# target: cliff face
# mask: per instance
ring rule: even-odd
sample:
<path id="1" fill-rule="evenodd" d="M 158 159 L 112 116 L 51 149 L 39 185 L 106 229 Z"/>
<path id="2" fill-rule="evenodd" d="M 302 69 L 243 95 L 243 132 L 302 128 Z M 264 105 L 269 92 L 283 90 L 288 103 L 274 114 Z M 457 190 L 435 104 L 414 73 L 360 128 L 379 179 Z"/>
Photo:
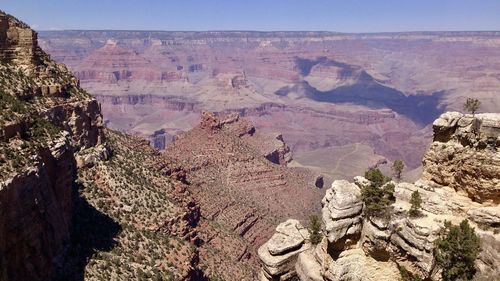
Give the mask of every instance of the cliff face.
<path id="1" fill-rule="evenodd" d="M 65 245 L 69 241 L 73 212 L 73 185 L 77 170 L 77 164 L 74 154 L 81 149 L 91 147 L 102 143 L 102 118 L 97 102 L 80 88 L 77 80 L 61 65 L 49 60 L 47 55 L 38 47 L 36 33 L 9 15 L 0 13 L 0 106 L 1 110 L 0 129 L 1 168 L 0 199 L 0 280 L 46 280 L 54 276 L 56 264 L 62 255 Z"/>
<path id="2" fill-rule="evenodd" d="M 110 127 L 148 138 L 161 129 L 171 135 L 191 129 L 198 124 L 201 112 L 236 112 L 251 119 L 260 130 L 272 133 L 281 132 L 296 155 L 295 162 L 320 170 L 328 176 L 350 178 L 352 174 L 328 165 L 332 154 L 347 154 L 357 174 L 378 162 L 366 153 L 357 151 L 351 155 L 347 145 L 357 143 L 372 149 L 378 158 L 401 159 L 412 169 L 420 166 L 423 153 L 432 136 L 431 123 L 441 112 L 441 108 L 459 108 L 465 95 L 476 95 L 492 102 L 482 105 L 485 110 L 496 111 L 500 100 L 490 94 L 499 84 L 497 80 L 499 69 L 493 62 L 498 56 L 499 32 L 483 33 L 367 34 L 362 35 L 306 32 L 190 32 L 62 31 L 41 33 L 41 45 L 58 60 L 68 64 L 82 82 L 82 86 L 92 92 L 101 103 L 104 116 Z"/>
<path id="3" fill-rule="evenodd" d="M 486 114 L 466 115 L 456 112 L 447 112 L 433 123 L 434 135 L 434 141 L 430 146 L 423 159 L 423 178 L 434 182 L 440 185 L 446 185 L 466 194 L 475 201 L 496 204 L 500 204 L 500 155 L 498 151 L 500 147 L 500 116 L 496 114 Z"/>
<path id="4" fill-rule="evenodd" d="M 311 245 L 305 235 L 300 243 L 292 239 L 276 239 L 275 236 L 294 237 L 294 230 L 283 231 L 283 227 L 278 227 L 274 237 L 259 248 L 259 256 L 262 262 L 261 280 L 326 280 L 396 280 L 400 278 L 398 267 L 402 266 L 425 278 L 440 280 L 439 271 L 436 267 L 433 254 L 434 242 L 440 236 L 445 220 L 457 225 L 466 218 L 473 225 L 482 242 L 482 250 L 476 262 L 477 273 L 474 280 L 494 279 L 498 276 L 500 237 L 498 230 L 500 223 L 499 191 L 498 134 L 499 114 L 479 114 L 474 117 L 453 112 L 447 112 L 434 122 L 434 141 L 429 147 L 424 159 L 424 176 L 415 183 L 395 182 L 393 210 L 387 218 L 366 217 L 360 190 L 371 182 L 362 177 L 355 177 L 353 183 L 335 180 L 322 201 L 323 239 L 317 246 Z M 422 198 L 422 214 L 417 217 L 410 217 L 408 213 L 411 195 L 417 190 Z M 297 229 L 301 229 L 301 224 L 297 223 Z M 283 250 L 274 251 L 275 247 Z"/>
<path id="5" fill-rule="evenodd" d="M 1 209 L 0 226 L 0 251 L 2 255 L 1 267 L 2 271 L 2 280 L 45 280 L 54 274 L 54 259 L 62 254 L 65 242 L 69 241 L 70 228 L 73 208 L 72 197 L 72 185 L 76 172 L 76 164 L 68 138 L 60 137 L 53 145 L 40 149 L 39 153 L 33 156 L 38 159 L 21 171 L 15 173 L 1 183 L 0 196 Z"/>
<path id="6" fill-rule="evenodd" d="M 79 87 L 79 82 L 64 66 L 54 62 L 38 47 L 35 32 L 11 16 L 0 12 L 0 256 L 0 280 L 109 280 L 115 278 L 137 280 L 146 276 L 168 280 L 204 280 L 203 273 L 198 269 L 199 255 L 197 247 L 200 243 L 196 228 L 200 215 L 199 207 L 188 192 L 182 170 L 167 161 L 145 141 L 104 129 L 99 103 Z"/>
<path id="7" fill-rule="evenodd" d="M 0 16 L 0 51 L 2 60 L 20 65 L 33 65 L 38 59 L 35 54 L 40 51 L 37 45 L 37 34 L 25 24 L 14 18 L 13 18 L 3 13 Z"/>

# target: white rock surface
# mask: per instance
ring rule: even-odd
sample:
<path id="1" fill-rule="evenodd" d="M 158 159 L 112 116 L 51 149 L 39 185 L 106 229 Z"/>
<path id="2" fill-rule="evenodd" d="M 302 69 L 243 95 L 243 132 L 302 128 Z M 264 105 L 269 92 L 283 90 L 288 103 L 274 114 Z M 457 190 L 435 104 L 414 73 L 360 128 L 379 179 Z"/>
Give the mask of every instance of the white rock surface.
<path id="1" fill-rule="evenodd" d="M 347 235 L 353 235 L 361 231 L 361 214 L 363 206 L 360 189 L 357 185 L 344 180 L 337 180 L 332 183 L 332 187 L 326 191 L 325 196 L 322 201 L 323 208 L 322 211 L 322 216 L 325 227 L 326 235 L 331 243 L 335 242 L 343 238 Z"/>
<path id="2" fill-rule="evenodd" d="M 285 276 L 290 276 L 295 274 L 295 261 L 300 253 L 310 248 L 310 244 L 305 242 L 309 237 L 308 231 L 296 220 L 291 219 L 277 226 L 276 233 L 272 236 L 270 240 L 263 245 L 258 250 L 258 255 L 262 263 L 262 271 L 259 275 L 262 280 L 275 280 L 272 278 L 282 278 L 284 281 Z"/>

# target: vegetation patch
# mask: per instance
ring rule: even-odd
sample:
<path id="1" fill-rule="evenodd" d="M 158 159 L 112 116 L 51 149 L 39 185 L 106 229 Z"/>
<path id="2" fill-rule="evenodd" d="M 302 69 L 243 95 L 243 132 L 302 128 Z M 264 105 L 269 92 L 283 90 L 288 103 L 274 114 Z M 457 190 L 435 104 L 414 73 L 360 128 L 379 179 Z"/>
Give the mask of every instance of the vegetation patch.
<path id="1" fill-rule="evenodd" d="M 367 217 L 382 217 L 386 218 L 390 217 L 391 211 L 391 206 L 394 201 L 394 195 L 393 195 L 395 188 L 394 184 L 390 182 L 391 178 L 384 175 L 378 168 L 373 168 L 368 170 L 365 174 L 365 178 L 369 180 L 370 184 L 362 188 L 361 192 L 362 196 L 365 206 L 364 210 Z"/>
<path id="2" fill-rule="evenodd" d="M 481 244 L 480 239 L 476 234 L 474 229 L 469 224 L 467 220 L 463 220 L 459 225 L 454 225 L 447 221 L 445 223 L 445 227 L 441 237 L 435 241 L 434 257 L 435 257 L 437 266 L 442 270 L 441 275 L 443 281 L 468 280 L 472 280 L 476 271 L 475 262 L 481 250 Z"/>

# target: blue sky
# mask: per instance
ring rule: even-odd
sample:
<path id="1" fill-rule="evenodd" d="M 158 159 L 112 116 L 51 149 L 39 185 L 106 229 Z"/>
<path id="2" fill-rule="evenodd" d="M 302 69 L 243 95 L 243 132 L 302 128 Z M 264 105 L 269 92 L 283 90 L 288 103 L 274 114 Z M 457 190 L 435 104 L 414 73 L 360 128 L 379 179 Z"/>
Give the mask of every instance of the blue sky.
<path id="1" fill-rule="evenodd" d="M 138 30 L 313 30 L 348 32 L 426 31 L 452 30 L 500 30 L 500 0 L 237 0 L 70 0 L 0 0 L 0 9 L 17 16 L 38 30 L 65 29 L 115 29 Z"/>

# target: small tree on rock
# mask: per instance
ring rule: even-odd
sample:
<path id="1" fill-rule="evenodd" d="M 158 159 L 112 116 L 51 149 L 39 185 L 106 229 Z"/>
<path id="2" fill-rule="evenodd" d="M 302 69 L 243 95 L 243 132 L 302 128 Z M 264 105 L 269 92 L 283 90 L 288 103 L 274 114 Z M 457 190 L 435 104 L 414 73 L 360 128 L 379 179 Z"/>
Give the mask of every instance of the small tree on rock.
<path id="1" fill-rule="evenodd" d="M 309 229 L 308 227 L 310 243 L 311 242 L 314 246 L 321 242 L 322 238 L 321 231 L 321 222 L 318 216 L 316 215 L 311 215 L 309 218 Z"/>
<path id="2" fill-rule="evenodd" d="M 365 178 L 369 180 L 374 185 L 378 187 L 380 187 L 391 180 L 391 178 L 386 176 L 377 168 L 369 168 L 365 173 Z"/>
<path id="3" fill-rule="evenodd" d="M 396 179 L 401 180 L 402 171 L 404 170 L 405 166 L 404 162 L 401 160 L 395 160 L 393 163 L 392 168 L 394 175 Z"/>
<path id="4" fill-rule="evenodd" d="M 472 98 L 467 98 L 465 103 L 464 104 L 464 109 L 469 112 L 474 116 L 477 111 L 480 107 L 481 103 L 478 99 Z"/>
<path id="5" fill-rule="evenodd" d="M 380 170 L 376 168 L 373 168 L 368 170 L 365 174 L 365 178 L 369 180 L 370 184 L 362 189 L 361 192 L 364 204 L 365 204 L 365 214 L 369 217 L 374 216 L 379 217 L 383 217 L 390 216 L 389 209 L 393 199 L 393 195 L 395 187 L 392 183 L 387 183 L 392 179 L 382 174 Z"/>
<path id="6" fill-rule="evenodd" d="M 436 265 L 443 270 L 441 274 L 443 281 L 468 280 L 472 280 L 476 270 L 475 267 L 475 261 L 480 252 L 480 239 L 475 233 L 474 228 L 470 227 L 467 220 L 463 220 L 458 226 L 454 225 L 447 221 L 446 220 L 443 236 L 435 241 L 434 255 L 436 260 Z"/>
<path id="7" fill-rule="evenodd" d="M 411 196 L 410 202 L 411 206 L 409 212 L 410 216 L 414 217 L 418 216 L 421 212 L 421 208 L 422 200 L 419 192 L 418 191 L 414 191 Z"/>

